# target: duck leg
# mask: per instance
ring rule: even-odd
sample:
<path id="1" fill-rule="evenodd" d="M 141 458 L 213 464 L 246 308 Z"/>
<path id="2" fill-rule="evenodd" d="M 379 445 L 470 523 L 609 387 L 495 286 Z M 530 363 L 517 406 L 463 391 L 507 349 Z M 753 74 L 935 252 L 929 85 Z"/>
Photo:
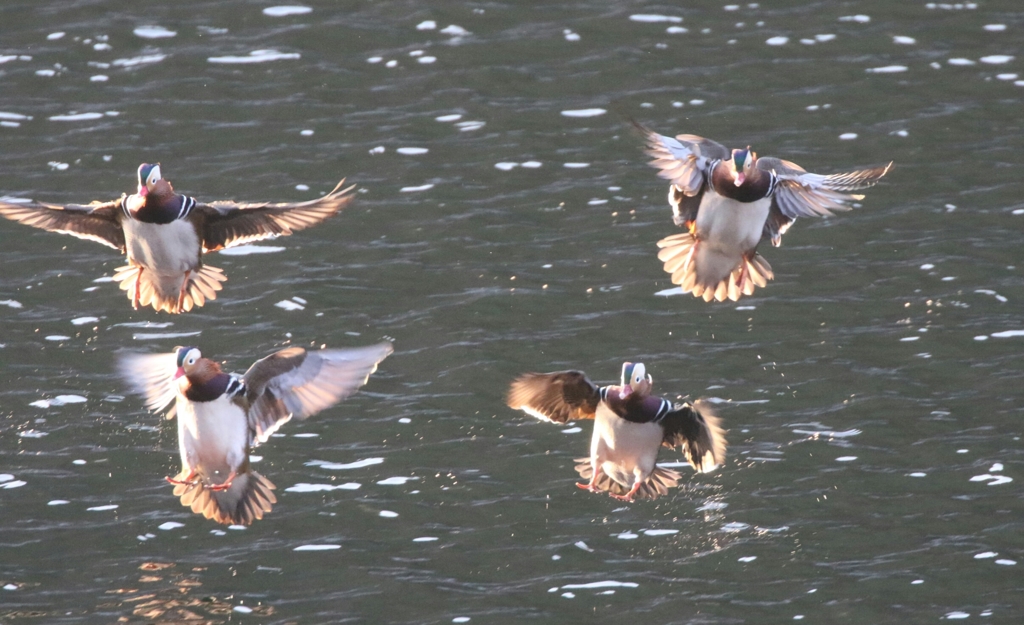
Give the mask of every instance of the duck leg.
<path id="1" fill-rule="evenodd" d="M 177 311 L 180 312 L 182 311 L 184 305 L 184 301 L 188 286 L 189 282 L 189 277 L 192 270 L 186 270 L 184 276 L 180 290 L 179 295 L 177 306 Z"/>
<path id="2" fill-rule="evenodd" d="M 228 490 L 231 486 L 233 481 L 237 475 L 236 471 L 232 471 L 227 478 L 223 483 L 209 486 L 208 489 L 212 491 L 223 491 Z"/>
<path id="3" fill-rule="evenodd" d="M 175 478 L 169 477 L 165 477 L 166 481 L 171 484 L 178 485 L 192 485 L 196 484 L 195 478 L 197 474 L 193 468 L 189 473 L 184 480 L 180 480 Z"/>
<path id="4" fill-rule="evenodd" d="M 616 499 L 627 502 L 633 502 L 635 496 L 643 482 L 637 476 L 631 489 L 624 495 L 617 495 L 609 492 L 610 496 Z"/>
<path id="5" fill-rule="evenodd" d="M 576 486 L 581 489 L 591 492 L 599 492 L 600 489 L 597 487 L 596 482 L 600 474 L 601 468 L 601 464 L 597 463 L 592 463 L 592 476 L 589 483 L 576 483 Z"/>
<path id="6" fill-rule="evenodd" d="M 132 301 L 133 309 L 138 310 L 140 301 L 141 281 L 143 271 L 145 267 L 139 266 L 137 275 L 135 283 L 134 292 Z"/>

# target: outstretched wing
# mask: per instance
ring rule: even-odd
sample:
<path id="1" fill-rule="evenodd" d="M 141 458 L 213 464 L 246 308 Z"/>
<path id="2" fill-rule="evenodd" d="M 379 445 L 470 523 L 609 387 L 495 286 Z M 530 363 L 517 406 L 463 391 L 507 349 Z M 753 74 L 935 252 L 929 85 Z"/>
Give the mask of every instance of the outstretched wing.
<path id="1" fill-rule="evenodd" d="M 392 343 L 384 343 L 360 348 L 311 351 L 298 347 L 287 348 L 255 362 L 245 374 L 246 397 L 250 405 L 249 414 L 250 439 L 255 443 L 262 443 L 282 425 L 294 417 L 302 419 L 321 411 L 350 395 L 366 383 L 381 361 L 393 352 Z"/>
<path id="2" fill-rule="evenodd" d="M 571 370 L 551 373 L 528 373 L 520 376 L 511 384 L 507 397 L 507 405 L 514 409 L 519 409 L 539 419 L 561 424 L 572 420 L 593 419 L 600 401 L 600 389 L 591 382 L 583 372 Z"/>
<path id="3" fill-rule="evenodd" d="M 219 201 L 197 205 L 194 210 L 202 217 L 203 252 L 210 252 L 267 238 L 290 235 L 294 232 L 317 224 L 340 211 L 352 200 L 355 184 L 343 189 L 344 178 L 331 192 L 321 198 L 299 203 L 242 203 L 227 201 Z"/>
<path id="4" fill-rule="evenodd" d="M 828 175 L 812 174 L 792 162 L 770 157 L 764 157 L 757 160 L 756 165 L 759 169 L 773 173 L 778 179 L 773 194 L 773 208 L 791 220 L 801 217 L 824 216 L 831 216 L 833 211 L 846 211 L 852 208 L 845 203 L 863 199 L 864 196 L 853 192 L 871 187 L 891 169 L 892 163 L 882 167 Z"/>
<path id="5" fill-rule="evenodd" d="M 118 359 L 118 368 L 121 375 L 134 392 L 144 397 L 146 408 L 156 413 L 170 407 L 166 415 L 167 419 L 174 418 L 176 390 L 174 375 L 177 369 L 175 352 L 161 354 L 146 354 L 130 353 L 121 355 Z"/>
<path id="6" fill-rule="evenodd" d="M 649 164 L 659 169 L 659 176 L 670 181 L 687 196 L 696 196 L 704 186 L 707 173 L 712 162 L 717 159 L 727 160 L 731 157 L 729 150 L 719 143 L 694 135 L 682 134 L 674 138 L 661 135 L 635 122 L 633 123 L 643 135 L 646 141 L 646 153 L 655 159 Z"/>
<path id="7" fill-rule="evenodd" d="M 65 206 L 34 202 L 24 204 L 0 201 L 0 215 L 17 222 L 49 231 L 67 234 L 83 239 L 100 243 L 120 251 L 125 252 L 125 242 L 120 220 L 122 214 L 121 199 L 109 202 L 96 202 L 86 205 L 69 204 Z"/>
<path id="8" fill-rule="evenodd" d="M 705 402 L 698 402 L 694 404 L 686 403 L 677 403 L 661 420 L 664 431 L 663 445 L 670 448 L 680 447 L 689 463 L 699 472 L 709 472 L 724 461 L 726 444 L 724 433 L 720 426 L 720 420 Z"/>

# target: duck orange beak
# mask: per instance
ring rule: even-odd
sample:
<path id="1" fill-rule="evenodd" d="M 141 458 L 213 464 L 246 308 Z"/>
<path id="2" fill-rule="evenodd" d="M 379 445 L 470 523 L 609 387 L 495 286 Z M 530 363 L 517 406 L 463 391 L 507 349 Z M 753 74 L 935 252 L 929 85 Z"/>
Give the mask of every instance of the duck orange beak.
<path id="1" fill-rule="evenodd" d="M 176 380 L 185 375 L 186 375 L 185 371 L 182 367 L 178 367 L 178 368 L 174 376 L 175 381 Z"/>

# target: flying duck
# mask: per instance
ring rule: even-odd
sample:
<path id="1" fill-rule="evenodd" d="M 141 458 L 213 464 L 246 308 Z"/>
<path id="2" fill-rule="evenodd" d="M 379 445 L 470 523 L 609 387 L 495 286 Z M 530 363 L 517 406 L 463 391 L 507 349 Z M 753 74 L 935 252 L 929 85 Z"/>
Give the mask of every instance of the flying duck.
<path id="1" fill-rule="evenodd" d="M 318 199 L 299 203 L 246 203 L 219 201 L 203 204 L 188 196 L 176 193 L 169 181 L 162 177 L 160 165 L 144 163 L 138 167 L 138 192 L 113 201 L 61 206 L 37 202 L 23 204 L 0 201 L 0 216 L 45 230 L 63 233 L 104 244 L 127 255 L 128 264 L 115 270 L 114 278 L 126 292 L 134 308 L 151 305 L 155 310 L 179 313 L 203 306 L 207 300 L 213 300 L 227 278 L 221 269 L 203 264 L 203 254 L 254 241 L 291 233 L 315 225 L 344 208 L 352 198 L 353 186 L 343 189 L 344 179 L 328 194 Z"/>
<path id="2" fill-rule="evenodd" d="M 177 417 L 181 471 L 176 477 L 167 477 L 182 504 L 218 523 L 248 525 L 264 516 L 276 501 L 274 484 L 250 467 L 249 449 L 264 442 L 291 418 L 304 419 L 332 405 L 356 391 L 394 349 L 388 342 L 360 348 L 308 351 L 299 347 L 288 347 L 255 362 L 244 375 L 224 373 L 218 363 L 203 356 L 197 347 L 180 347 L 170 354 L 128 354 L 121 357 L 118 366 L 127 383 L 146 399 L 146 407 L 157 412 L 169 407 L 167 419 Z"/>
<path id="3" fill-rule="evenodd" d="M 658 242 L 660 259 L 674 284 L 706 301 L 738 300 L 743 295 L 751 295 L 756 287 L 764 287 L 773 277 L 771 265 L 755 251 L 761 239 L 769 239 L 774 247 L 781 245 L 781 237 L 798 217 L 831 216 L 833 211 L 851 210 L 847 202 L 861 200 L 865 196 L 851 192 L 871 187 L 888 172 L 893 163 L 881 167 L 827 175 L 809 173 L 795 163 L 772 157 L 759 157 L 750 147 L 730 150 L 718 143 L 695 135 L 682 134 L 673 139 L 636 124 L 646 141 L 646 152 L 655 159 L 649 163 L 660 170 L 658 175 L 671 182 L 668 198 L 676 225 L 685 228 L 685 232 L 667 237 Z"/>
<path id="4" fill-rule="evenodd" d="M 577 459 L 576 470 L 587 483 L 578 483 L 577 487 L 593 492 L 607 491 L 614 498 L 629 502 L 635 499 L 653 499 L 666 494 L 682 477 L 677 471 L 655 465 L 659 447 L 681 448 L 685 457 L 697 472 L 708 472 L 724 461 L 726 442 L 718 419 L 704 403 L 676 403 L 651 395 L 652 377 L 646 374 L 644 364 L 627 362 L 623 364 L 620 386 L 597 387 L 582 371 L 573 370 L 549 373 L 527 373 L 513 381 L 507 396 L 507 405 L 543 420 L 560 424 L 579 419 L 595 419 L 589 458 Z"/>

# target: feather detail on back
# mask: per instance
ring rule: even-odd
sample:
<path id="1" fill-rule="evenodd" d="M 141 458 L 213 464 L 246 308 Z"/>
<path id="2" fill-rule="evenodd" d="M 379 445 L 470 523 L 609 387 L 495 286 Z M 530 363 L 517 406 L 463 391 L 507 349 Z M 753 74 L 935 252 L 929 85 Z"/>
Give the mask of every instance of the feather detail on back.
<path id="1" fill-rule="evenodd" d="M 593 419 L 601 398 L 598 388 L 580 371 L 564 371 L 551 373 L 527 373 L 514 380 L 509 389 L 506 401 L 508 406 L 514 409 L 521 410 L 539 419 L 556 423 L 565 423 L 572 420 Z"/>
<path id="2" fill-rule="evenodd" d="M 713 412 L 707 402 L 699 401 L 692 404 L 686 403 L 676 404 L 661 422 L 665 431 L 663 445 L 670 448 L 681 447 L 685 457 L 694 469 L 702 473 L 711 471 L 724 462 L 727 443 L 723 430 L 720 426 L 720 420 Z"/>

